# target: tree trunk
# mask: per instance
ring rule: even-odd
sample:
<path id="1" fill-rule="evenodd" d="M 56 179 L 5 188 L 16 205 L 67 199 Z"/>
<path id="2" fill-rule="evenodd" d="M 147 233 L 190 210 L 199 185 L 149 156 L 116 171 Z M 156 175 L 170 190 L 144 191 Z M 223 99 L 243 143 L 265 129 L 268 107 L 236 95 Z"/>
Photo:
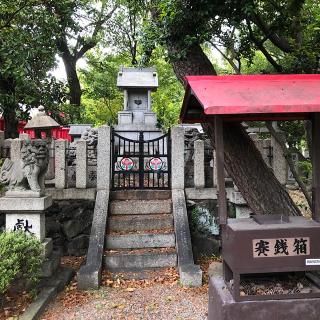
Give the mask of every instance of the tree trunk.
<path id="1" fill-rule="evenodd" d="M 12 105 L 8 105 L 4 108 L 3 113 L 3 115 L 5 127 L 5 137 L 6 139 L 11 138 L 18 138 L 19 134 L 18 129 L 18 121 L 16 118 L 16 106 Z"/>
<path id="2" fill-rule="evenodd" d="M 176 45 L 172 43 L 168 45 L 168 49 L 172 57 L 171 59 L 171 63 L 173 67 L 175 73 L 178 79 L 184 84 L 184 77 L 188 75 L 216 75 L 216 72 L 210 61 L 204 53 L 200 45 L 194 45 L 187 51 L 185 56 L 183 59 L 179 59 L 175 58 L 183 49 L 179 47 L 175 46 Z"/>
<path id="3" fill-rule="evenodd" d="M 255 214 L 275 214 L 302 215 L 288 194 L 278 181 L 271 170 L 265 163 L 260 153 L 241 125 L 242 124 L 225 124 L 224 129 L 225 159 L 225 165 L 226 169 L 248 204 Z M 187 51 L 186 58 L 180 61 L 173 59 L 171 62 L 178 78 L 183 81 L 185 75 L 195 75 L 216 74 L 212 65 L 202 50 L 200 46 L 194 46 L 191 50 Z M 203 125 L 205 132 L 208 134 L 214 146 L 214 126 L 210 123 Z M 169 43 L 168 50 L 171 55 L 179 51 L 179 48 L 175 48 L 174 43 Z"/>
<path id="4" fill-rule="evenodd" d="M 81 98 L 82 92 L 76 68 L 76 61 L 77 60 L 72 57 L 62 53 L 62 57 L 65 67 L 67 78 L 69 88 L 70 104 L 80 107 L 81 103 Z M 76 116 L 78 121 L 80 118 L 80 108 L 78 108 L 78 111 Z"/>
<path id="5" fill-rule="evenodd" d="M 240 191 L 246 201 L 255 214 L 279 214 L 302 215 L 288 194 L 276 178 L 271 169 L 267 166 L 259 152 L 241 124 L 237 123 L 225 123 L 224 128 L 225 168 Z M 204 129 L 213 143 L 214 141 L 214 126 L 210 123 L 203 125 Z"/>
<path id="6" fill-rule="evenodd" d="M 5 127 L 4 133 L 6 139 L 11 138 L 16 138 L 19 136 L 18 127 L 18 121 L 16 118 L 16 111 L 18 107 L 15 102 L 14 95 L 15 97 L 15 82 L 13 78 L 5 78 L 0 75 L 0 93 L 8 97 L 2 103 L 4 123 Z"/>

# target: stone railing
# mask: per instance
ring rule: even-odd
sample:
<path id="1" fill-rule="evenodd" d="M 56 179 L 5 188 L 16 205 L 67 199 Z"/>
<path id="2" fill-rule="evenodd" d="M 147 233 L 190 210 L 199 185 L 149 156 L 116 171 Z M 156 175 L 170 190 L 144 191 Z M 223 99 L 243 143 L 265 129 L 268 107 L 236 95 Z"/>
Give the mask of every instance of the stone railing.
<path id="1" fill-rule="evenodd" d="M 50 154 L 48 170 L 46 174 L 46 184 L 53 186 L 57 189 L 75 188 L 79 189 L 96 188 L 97 184 L 97 148 L 88 145 L 88 141 L 84 140 L 79 140 L 71 145 L 68 140 L 59 139 L 57 140 L 53 140 L 49 149 L 49 156 Z M 1 158 L 9 158 L 12 160 L 20 159 L 20 151 L 22 141 L 29 138 L 28 134 L 20 134 L 19 139 L 4 139 L 4 134 L 0 131 L 0 140 Z"/>

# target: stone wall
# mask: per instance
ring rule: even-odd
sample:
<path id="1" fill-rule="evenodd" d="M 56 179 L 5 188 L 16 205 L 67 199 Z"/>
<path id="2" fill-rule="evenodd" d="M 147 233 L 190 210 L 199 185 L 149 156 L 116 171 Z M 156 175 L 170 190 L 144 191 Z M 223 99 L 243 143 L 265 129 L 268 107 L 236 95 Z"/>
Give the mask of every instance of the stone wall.
<path id="1" fill-rule="evenodd" d="M 193 250 L 194 255 L 196 259 L 200 258 L 203 255 L 219 255 L 220 246 L 220 242 L 219 227 L 217 224 L 217 218 L 218 214 L 217 209 L 217 200 L 211 200 L 187 200 L 187 208 L 190 228 L 192 240 Z"/>
<path id="2" fill-rule="evenodd" d="M 199 133 L 198 129 L 192 128 L 185 128 L 185 187 L 194 187 L 194 142 L 197 140 L 204 140 L 204 157 L 205 179 L 205 187 L 213 187 L 213 169 L 212 165 L 213 155 L 213 149 L 210 140 L 209 141 L 204 133 Z"/>
<path id="3" fill-rule="evenodd" d="M 54 201 L 52 206 L 46 211 L 46 236 L 53 238 L 54 249 L 59 251 L 64 255 L 73 255 L 78 256 L 86 254 L 88 246 L 94 207 L 94 201 L 84 200 L 65 200 L 63 201 Z"/>

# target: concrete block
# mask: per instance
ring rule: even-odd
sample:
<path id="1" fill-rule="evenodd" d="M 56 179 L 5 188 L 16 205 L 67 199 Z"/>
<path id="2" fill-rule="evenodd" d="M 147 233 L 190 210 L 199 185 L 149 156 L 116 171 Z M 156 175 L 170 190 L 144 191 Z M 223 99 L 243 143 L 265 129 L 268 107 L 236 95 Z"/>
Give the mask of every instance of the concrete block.
<path id="1" fill-rule="evenodd" d="M 110 190 L 110 153 L 111 147 L 110 149 L 111 139 L 111 131 L 109 126 L 102 126 L 98 128 L 98 134 L 97 157 L 97 189 L 101 189 Z"/>
<path id="2" fill-rule="evenodd" d="M 75 200 L 79 199 L 84 200 L 95 200 L 96 196 L 96 188 L 78 189 L 75 188 L 61 189 L 50 188 L 46 189 L 46 194 L 51 196 L 54 200 Z"/>
<path id="3" fill-rule="evenodd" d="M 171 213 L 172 209 L 171 208 L 171 200 L 150 200 L 144 201 L 144 200 L 114 201 L 110 202 L 110 213 L 114 215 L 119 215 L 121 214 L 126 215 L 149 214 Z"/>
<path id="4" fill-rule="evenodd" d="M 58 189 L 62 189 L 66 188 L 66 180 L 67 182 L 66 175 L 66 154 L 67 140 L 59 139 L 55 141 L 55 187 Z"/>
<path id="5" fill-rule="evenodd" d="M 85 189 L 87 186 L 87 141 L 83 140 L 78 140 L 76 143 L 76 188 L 81 188 Z"/>
<path id="6" fill-rule="evenodd" d="M 252 213 L 252 211 L 250 207 L 246 206 L 240 206 L 236 205 L 235 208 L 236 214 L 236 218 L 249 218 Z"/>
<path id="7" fill-rule="evenodd" d="M 41 277 L 43 278 L 47 278 L 52 276 L 55 271 L 56 271 L 60 264 L 61 257 L 59 253 L 53 252 L 50 257 L 49 257 L 43 262 L 41 270 Z"/>
<path id="8" fill-rule="evenodd" d="M 171 150 L 172 176 L 171 174 L 172 180 L 172 189 L 184 189 L 184 152 L 184 126 L 174 126 L 171 131 L 171 139 L 172 143 Z"/>
<path id="9" fill-rule="evenodd" d="M 204 156 L 204 141 L 202 140 L 196 140 L 194 143 L 194 184 L 195 188 L 204 188 L 205 186 L 205 177 Z"/>
<path id="10" fill-rule="evenodd" d="M 44 196 L 45 195 L 45 191 L 43 190 L 39 191 L 25 190 L 9 190 L 5 192 L 5 197 L 12 198 L 39 198 Z"/>
<path id="11" fill-rule="evenodd" d="M 131 124 L 132 122 L 132 116 L 133 116 L 131 111 L 122 111 L 118 112 L 118 123 L 119 125 L 124 124 Z"/>
<path id="12" fill-rule="evenodd" d="M 171 247 L 175 247 L 175 234 L 130 234 L 126 235 L 106 235 L 106 249 L 125 249 L 146 248 L 150 248 Z"/>
<path id="13" fill-rule="evenodd" d="M 140 253 L 132 254 L 124 252 L 123 253 L 111 254 L 107 254 L 104 259 L 104 263 L 105 269 L 112 271 L 115 270 L 118 272 L 123 271 L 123 272 L 129 269 L 137 269 L 158 268 L 162 268 L 175 267 L 177 264 L 177 256 L 175 252 L 170 253 L 160 252 L 149 252 L 138 254 Z"/>
<path id="14" fill-rule="evenodd" d="M 22 213 L 12 213 L 6 214 L 6 230 L 7 232 L 20 230 L 25 232 L 26 234 L 33 235 L 41 241 L 43 241 L 45 237 L 45 215 L 38 213 L 26 213 L 20 212 Z"/>
<path id="15" fill-rule="evenodd" d="M 246 204 L 246 200 L 243 198 L 242 194 L 238 191 L 235 191 L 231 192 L 231 195 L 230 202 L 234 204 L 240 205 L 244 205 Z"/>
<path id="16" fill-rule="evenodd" d="M 16 213 L 17 211 L 26 212 L 30 211 L 37 212 L 41 212 L 45 210 L 51 206 L 52 204 L 52 198 L 49 196 L 43 196 L 45 197 L 34 198 L 28 197 L 30 198 L 22 198 L 4 197 L 0 198 L 0 211 L 5 212 L 9 212 Z"/>
<path id="17" fill-rule="evenodd" d="M 184 286 L 194 287 L 198 287 L 202 286 L 202 271 L 200 268 L 200 266 L 192 264 L 187 264 L 189 265 L 185 265 L 179 266 L 180 283 Z"/>
<path id="18" fill-rule="evenodd" d="M 152 125 L 156 126 L 157 122 L 157 117 L 155 113 L 150 111 L 146 112 L 144 112 L 144 123 L 147 125 Z"/>
<path id="19" fill-rule="evenodd" d="M 49 257 L 53 251 L 53 242 L 51 238 L 45 238 L 42 242 L 43 250 L 42 248 L 42 253 L 41 255 L 44 259 Z"/>

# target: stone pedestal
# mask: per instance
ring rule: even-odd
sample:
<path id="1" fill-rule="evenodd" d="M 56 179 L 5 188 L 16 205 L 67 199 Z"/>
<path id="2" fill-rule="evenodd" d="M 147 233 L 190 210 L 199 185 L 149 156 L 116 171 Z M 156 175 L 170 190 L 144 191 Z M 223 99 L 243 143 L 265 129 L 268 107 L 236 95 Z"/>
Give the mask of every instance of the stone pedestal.
<path id="1" fill-rule="evenodd" d="M 209 297 L 208 320 L 236 320 L 240 319 L 253 320 L 306 320 L 318 320 L 320 313 L 320 298 L 314 298 L 308 299 L 304 298 L 300 299 L 271 300 L 259 301 L 251 301 L 235 302 L 233 298 L 221 276 L 214 276 L 210 278 L 209 289 Z"/>
<path id="2" fill-rule="evenodd" d="M 236 190 L 231 192 L 230 200 L 230 204 L 231 203 L 234 205 L 236 213 L 236 218 L 249 218 L 252 211 L 250 207 L 247 204 L 245 200 L 239 191 Z"/>
<path id="3" fill-rule="evenodd" d="M 7 213 L 6 214 L 6 231 L 18 231 L 20 230 L 35 236 L 42 242 L 45 238 L 45 219 L 44 210 L 45 210 L 52 205 L 52 199 L 50 196 L 36 197 L 37 195 L 31 191 L 8 191 L 4 197 L 0 198 L 0 211 Z"/>
<path id="4" fill-rule="evenodd" d="M 59 265 L 60 263 L 60 257 L 53 253 L 53 246 L 52 239 L 48 238 L 45 238 L 45 210 L 52 205 L 52 196 L 38 196 L 41 194 L 30 190 L 26 190 L 24 191 L 8 191 L 4 197 L 0 198 L 0 211 L 6 213 L 6 232 L 17 231 L 22 231 L 29 235 L 33 235 L 42 242 L 43 248 L 42 256 L 44 261 L 42 268 L 42 277 L 50 277 Z"/>

